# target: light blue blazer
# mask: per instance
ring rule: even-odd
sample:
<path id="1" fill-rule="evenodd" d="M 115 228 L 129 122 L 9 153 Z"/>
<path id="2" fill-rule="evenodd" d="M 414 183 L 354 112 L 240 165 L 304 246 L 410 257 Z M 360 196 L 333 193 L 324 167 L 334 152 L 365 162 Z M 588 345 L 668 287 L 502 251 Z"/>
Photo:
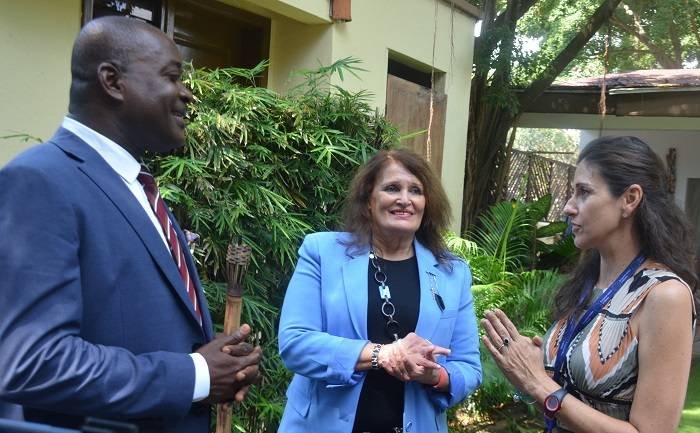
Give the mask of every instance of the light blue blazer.
<path id="1" fill-rule="evenodd" d="M 349 233 L 324 232 L 307 235 L 299 251 L 299 260 L 286 294 L 282 310 L 279 337 L 280 354 L 286 366 L 295 373 L 287 392 L 288 400 L 279 430 L 286 433 L 300 432 L 351 433 L 361 390 L 366 373 L 354 370 L 362 349 L 367 345 L 368 247 L 355 251 L 342 244 L 350 239 Z M 432 253 L 418 242 L 414 241 L 420 277 L 420 310 L 415 332 L 437 345 L 450 348 L 451 356 L 439 360 L 450 375 L 450 393 L 440 392 L 416 382 L 406 383 L 403 425 L 405 433 L 447 432 L 446 409 L 460 402 L 479 386 L 481 379 L 478 334 L 470 289 L 471 275 L 467 264 L 457 258 L 441 266 Z M 445 311 L 440 310 L 430 291 L 432 285 L 439 292 L 445 302 Z"/>

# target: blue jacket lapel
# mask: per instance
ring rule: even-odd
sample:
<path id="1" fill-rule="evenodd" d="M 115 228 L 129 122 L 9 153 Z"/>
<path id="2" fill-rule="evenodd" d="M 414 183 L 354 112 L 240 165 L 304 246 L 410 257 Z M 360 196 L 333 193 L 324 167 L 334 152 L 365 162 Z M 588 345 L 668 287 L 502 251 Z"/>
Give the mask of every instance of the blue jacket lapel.
<path id="1" fill-rule="evenodd" d="M 191 302 L 187 296 L 185 288 L 173 259 L 156 230 L 142 208 L 119 176 L 92 148 L 70 132 L 61 128 L 50 141 L 82 163 L 78 165 L 78 169 L 100 188 L 133 228 L 169 282 L 177 297 L 186 305 L 192 316 L 193 320 L 197 320 Z M 191 267 L 190 268 L 191 274 L 196 274 Z M 201 285 L 197 289 L 201 291 Z"/>
<path id="2" fill-rule="evenodd" d="M 439 292 L 441 283 L 444 279 L 438 265 L 439 265 L 431 251 L 415 240 L 414 245 L 415 251 L 417 258 L 420 282 L 420 307 L 418 321 L 416 327 L 416 334 L 424 338 L 428 339 L 432 338 L 433 333 L 439 322 L 442 312 L 438 306 L 430 290 L 433 285 L 436 285 L 435 289 Z M 432 280 L 434 275 L 435 281 Z"/>
<path id="3" fill-rule="evenodd" d="M 367 316 L 368 294 L 367 288 L 368 276 L 368 267 L 369 263 L 368 250 L 363 250 L 342 265 L 342 273 L 346 299 L 354 331 L 361 338 L 367 338 Z"/>
<path id="4" fill-rule="evenodd" d="M 442 313 L 433 297 L 430 289 L 435 284 L 438 291 L 444 279 L 438 263 L 433 254 L 415 239 L 414 245 L 418 266 L 420 282 L 420 310 L 416 329 L 416 333 L 424 338 L 431 338 L 439 322 Z M 364 248 L 343 264 L 342 271 L 346 300 L 354 331 L 361 338 L 367 338 L 367 303 L 368 259 L 369 250 Z M 432 275 L 436 276 L 434 284 Z"/>

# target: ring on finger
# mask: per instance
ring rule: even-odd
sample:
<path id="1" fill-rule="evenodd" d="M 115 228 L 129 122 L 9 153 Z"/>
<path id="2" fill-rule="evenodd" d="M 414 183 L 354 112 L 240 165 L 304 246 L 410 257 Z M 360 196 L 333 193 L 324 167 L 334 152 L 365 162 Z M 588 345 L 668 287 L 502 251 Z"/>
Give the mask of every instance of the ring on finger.
<path id="1" fill-rule="evenodd" d="M 502 348 L 507 348 L 507 343 L 506 345 L 504 341 L 502 344 L 498 346 L 496 350 L 500 353 Z"/>
<path id="2" fill-rule="evenodd" d="M 510 341 L 509 337 L 502 337 L 502 345 L 506 347 L 509 346 L 510 342 Z"/>

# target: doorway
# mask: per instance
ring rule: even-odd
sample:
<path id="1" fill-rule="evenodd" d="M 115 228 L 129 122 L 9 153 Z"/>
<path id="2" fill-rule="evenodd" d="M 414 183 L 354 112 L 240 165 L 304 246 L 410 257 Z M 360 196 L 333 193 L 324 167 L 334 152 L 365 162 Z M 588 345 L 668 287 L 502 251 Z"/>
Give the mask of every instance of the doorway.
<path id="1" fill-rule="evenodd" d="M 405 147 L 424 157 L 431 164 L 437 175 L 441 176 L 444 139 L 447 96 L 444 92 L 444 73 L 435 71 L 432 81 L 430 71 L 425 71 L 391 58 L 388 63 L 385 113 L 388 120 L 397 127 L 401 136 L 408 136 L 400 143 Z M 432 125 L 430 121 L 431 116 L 431 91 L 433 95 Z M 430 146 L 427 141 L 429 126 L 430 128 Z"/>
<path id="2" fill-rule="evenodd" d="M 270 26 L 270 19 L 212 0 L 83 0 L 83 24 L 91 19 L 108 15 L 125 15 L 148 22 L 159 28 L 172 37 L 186 61 L 191 61 L 196 68 L 217 68 L 228 67 L 251 68 L 269 56 Z M 267 72 L 255 83 L 261 87 L 267 85 Z"/>

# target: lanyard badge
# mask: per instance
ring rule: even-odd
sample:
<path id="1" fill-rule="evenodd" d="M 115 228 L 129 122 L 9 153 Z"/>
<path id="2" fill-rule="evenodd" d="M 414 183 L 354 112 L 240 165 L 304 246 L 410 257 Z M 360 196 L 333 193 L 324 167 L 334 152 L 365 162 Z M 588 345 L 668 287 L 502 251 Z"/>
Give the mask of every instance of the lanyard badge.
<path id="1" fill-rule="evenodd" d="M 570 346 L 575 336 L 579 333 L 602 311 L 603 307 L 607 305 L 627 280 L 632 277 L 634 273 L 642 264 L 646 259 L 644 255 L 640 253 L 615 280 L 583 314 L 577 322 L 574 314 L 568 318 L 564 332 L 558 346 L 554 367 L 553 378 L 558 384 L 563 375 L 563 366 Z M 547 433 L 551 433 L 557 424 L 556 419 L 552 417 L 545 416 L 547 428 Z M 584 291 L 578 303 L 578 307 L 581 307 L 592 287 Z"/>

